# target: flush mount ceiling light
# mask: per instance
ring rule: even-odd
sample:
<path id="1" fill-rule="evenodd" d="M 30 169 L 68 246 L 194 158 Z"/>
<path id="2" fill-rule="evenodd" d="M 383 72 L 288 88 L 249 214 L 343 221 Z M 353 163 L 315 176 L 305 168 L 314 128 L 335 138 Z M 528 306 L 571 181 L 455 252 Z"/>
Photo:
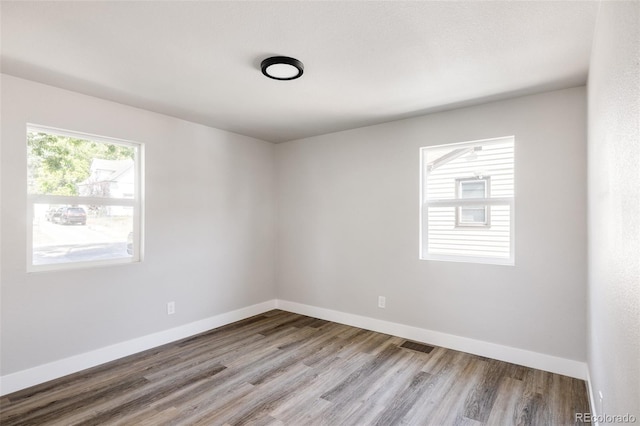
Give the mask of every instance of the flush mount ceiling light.
<path id="1" fill-rule="evenodd" d="M 268 58 L 262 61 L 261 66 L 262 73 L 268 77 L 277 80 L 292 80 L 300 77 L 303 73 L 304 67 L 301 61 L 294 58 L 282 56 L 277 56 Z"/>

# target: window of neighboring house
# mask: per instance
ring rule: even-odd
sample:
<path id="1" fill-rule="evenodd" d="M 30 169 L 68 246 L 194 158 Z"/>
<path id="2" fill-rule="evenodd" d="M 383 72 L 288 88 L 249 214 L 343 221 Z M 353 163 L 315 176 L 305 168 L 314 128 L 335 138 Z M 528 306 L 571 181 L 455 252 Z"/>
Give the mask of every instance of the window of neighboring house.
<path id="1" fill-rule="evenodd" d="M 514 136 L 494 139 L 421 148 L 421 259 L 502 264 L 514 264 Z"/>
<path id="2" fill-rule="evenodd" d="M 140 261 L 142 256 L 142 176 L 141 171 L 143 146 L 137 143 L 30 125 L 27 128 L 28 224 L 28 270 L 54 269 Z"/>
<path id="3" fill-rule="evenodd" d="M 489 187 L 490 177 L 475 177 L 471 178 L 456 179 L 456 198 L 463 199 L 486 199 L 489 192 Z M 481 205 L 477 206 L 461 206 L 456 209 L 456 227 L 471 226 L 489 226 L 490 210 L 487 205 Z"/>

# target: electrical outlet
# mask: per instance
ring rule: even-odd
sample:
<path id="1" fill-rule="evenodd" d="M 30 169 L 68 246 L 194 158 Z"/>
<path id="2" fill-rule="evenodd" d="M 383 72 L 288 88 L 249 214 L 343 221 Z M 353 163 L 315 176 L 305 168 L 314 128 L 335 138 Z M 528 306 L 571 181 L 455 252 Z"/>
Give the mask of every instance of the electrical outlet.
<path id="1" fill-rule="evenodd" d="M 172 315 L 175 314 L 175 302 L 172 301 L 167 303 L 167 313 L 168 315 Z"/>
<path id="2" fill-rule="evenodd" d="M 385 308 L 386 306 L 386 297 L 382 296 L 379 296 L 378 299 L 378 307 L 381 308 Z"/>

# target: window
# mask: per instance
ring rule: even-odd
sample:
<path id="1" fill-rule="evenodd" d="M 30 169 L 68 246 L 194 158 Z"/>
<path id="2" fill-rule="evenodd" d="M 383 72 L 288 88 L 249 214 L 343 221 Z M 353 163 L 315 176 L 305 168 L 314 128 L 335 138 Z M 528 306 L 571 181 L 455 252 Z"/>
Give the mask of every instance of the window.
<path id="1" fill-rule="evenodd" d="M 486 199 L 488 195 L 489 177 L 474 177 L 476 178 L 456 179 L 456 198 L 463 199 Z M 487 205 L 481 205 L 479 206 L 461 206 L 456 209 L 456 227 L 469 226 L 489 226 L 489 219 L 490 211 Z"/>
<path id="2" fill-rule="evenodd" d="M 421 148 L 421 234 L 420 255 L 421 259 L 503 264 L 514 264 L 514 136 L 494 139 Z"/>
<path id="3" fill-rule="evenodd" d="M 27 268 L 31 271 L 139 261 L 141 257 L 142 211 L 142 144 L 29 125 L 27 129 L 27 182 L 29 223 L 27 240 L 29 255 Z"/>

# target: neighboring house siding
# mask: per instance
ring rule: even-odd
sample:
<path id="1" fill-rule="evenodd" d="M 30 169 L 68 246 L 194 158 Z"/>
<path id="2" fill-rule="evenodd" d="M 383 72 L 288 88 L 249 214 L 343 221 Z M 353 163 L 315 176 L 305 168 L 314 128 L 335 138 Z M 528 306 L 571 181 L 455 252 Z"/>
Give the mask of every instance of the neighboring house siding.
<path id="1" fill-rule="evenodd" d="M 88 179 L 78 185 L 78 191 L 81 196 L 93 196 L 113 198 L 133 198 L 134 190 L 134 164 L 133 160 L 115 160 L 93 159 L 91 167 L 91 174 Z M 105 206 L 102 215 L 111 216 L 133 216 L 133 208 L 126 206 Z"/>

